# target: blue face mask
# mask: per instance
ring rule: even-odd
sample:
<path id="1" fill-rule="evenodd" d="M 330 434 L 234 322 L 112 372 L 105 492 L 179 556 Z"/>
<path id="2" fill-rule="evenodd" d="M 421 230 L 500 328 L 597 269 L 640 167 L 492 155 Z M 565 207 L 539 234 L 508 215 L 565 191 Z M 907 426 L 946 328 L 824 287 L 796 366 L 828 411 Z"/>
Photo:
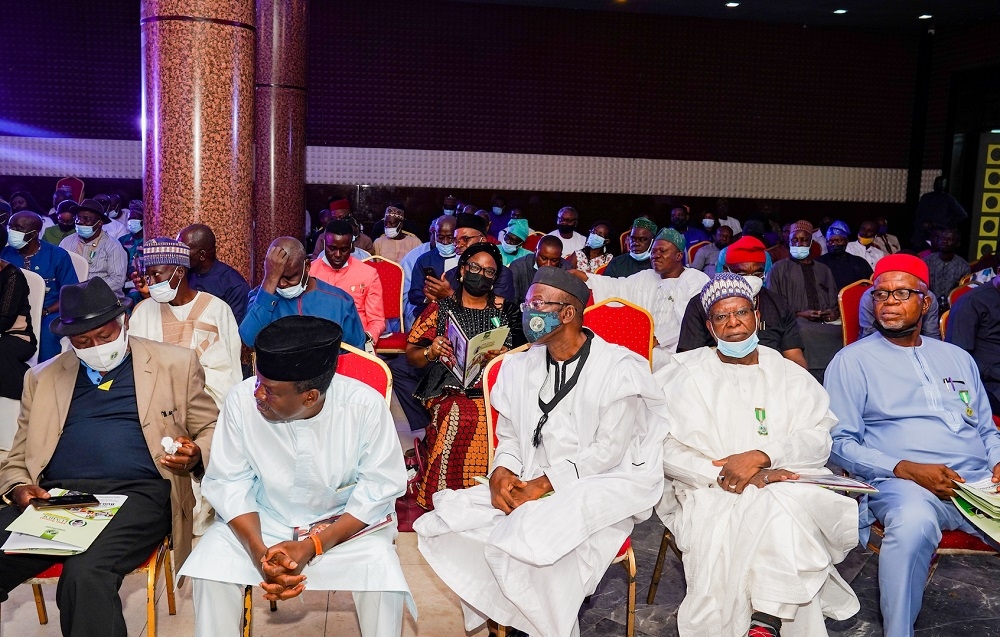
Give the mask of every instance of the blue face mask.
<path id="1" fill-rule="evenodd" d="M 500 215 L 503 211 L 503 207 L 493 206 L 491 211 L 495 214 Z"/>
<path id="2" fill-rule="evenodd" d="M 89 239 L 94 235 L 95 231 L 95 227 L 77 224 L 75 226 L 77 234 L 84 239 Z"/>
<path id="3" fill-rule="evenodd" d="M 807 258 L 810 253 L 810 246 L 791 246 L 789 249 L 790 255 L 793 259 L 797 260 L 801 260 Z"/>
<path id="4" fill-rule="evenodd" d="M 651 248 L 645 252 L 641 253 L 629 253 L 632 258 L 638 261 L 646 261 L 650 259 L 651 253 Z"/>
<path id="5" fill-rule="evenodd" d="M 603 247 L 606 243 L 606 239 L 594 233 L 590 233 L 587 240 L 587 247 L 593 249 L 599 249 Z"/>
<path id="6" fill-rule="evenodd" d="M 501 241 L 500 248 L 507 254 L 512 255 L 517 253 L 519 246 L 506 243 L 505 241 Z"/>
<path id="7" fill-rule="evenodd" d="M 449 244 L 443 244 L 439 242 L 436 244 L 436 248 L 440 256 L 447 258 L 453 257 L 455 255 L 456 247 L 455 243 Z"/>
<path id="8" fill-rule="evenodd" d="M 559 311 L 546 312 L 530 309 L 522 315 L 522 327 L 529 342 L 534 342 L 557 329 L 561 324 L 558 315 Z"/>
<path id="9" fill-rule="evenodd" d="M 716 336 L 713 328 L 712 333 L 717 341 L 718 351 L 729 358 L 741 359 L 747 356 L 757 348 L 759 341 L 756 329 L 749 337 L 741 341 L 731 342 L 723 341 Z"/>
<path id="10" fill-rule="evenodd" d="M 127 227 L 130 233 L 135 234 L 139 233 L 142 229 L 143 225 L 143 221 L 138 219 L 131 219 L 127 221 Z"/>
<path id="11" fill-rule="evenodd" d="M 455 209 L 451 208 L 444 208 L 443 211 L 444 215 L 453 216 L 455 215 L 456 211 Z"/>

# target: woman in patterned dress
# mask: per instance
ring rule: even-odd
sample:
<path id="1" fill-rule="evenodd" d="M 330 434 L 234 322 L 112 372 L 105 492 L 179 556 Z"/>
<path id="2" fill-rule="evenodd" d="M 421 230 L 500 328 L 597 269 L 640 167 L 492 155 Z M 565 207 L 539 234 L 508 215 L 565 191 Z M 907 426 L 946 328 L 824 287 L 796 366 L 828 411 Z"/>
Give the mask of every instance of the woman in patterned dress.
<path id="1" fill-rule="evenodd" d="M 591 227 L 586 246 L 570 255 L 569 259 L 571 267 L 587 273 L 593 273 L 610 262 L 613 256 L 608 249 L 611 230 L 609 223 L 602 221 L 598 221 Z"/>
<path id="2" fill-rule="evenodd" d="M 508 325 L 510 331 L 501 350 L 490 351 L 482 365 L 498 355 L 525 342 L 518 303 L 494 296 L 493 289 L 502 261 L 498 247 L 485 242 L 470 245 L 459 258 L 458 271 L 461 289 L 452 296 L 429 304 L 409 333 L 406 355 L 411 365 L 427 370 L 413 395 L 430 411 L 431 421 L 426 429 L 424 470 L 417 487 L 417 502 L 423 508 L 432 509 L 432 494 L 443 489 L 458 489 L 474 486 L 476 476 L 485 476 L 488 470 L 488 441 L 481 372 L 466 388 L 441 360 L 454 355 L 453 344 L 446 336 L 451 315 L 469 339 L 485 331 Z"/>

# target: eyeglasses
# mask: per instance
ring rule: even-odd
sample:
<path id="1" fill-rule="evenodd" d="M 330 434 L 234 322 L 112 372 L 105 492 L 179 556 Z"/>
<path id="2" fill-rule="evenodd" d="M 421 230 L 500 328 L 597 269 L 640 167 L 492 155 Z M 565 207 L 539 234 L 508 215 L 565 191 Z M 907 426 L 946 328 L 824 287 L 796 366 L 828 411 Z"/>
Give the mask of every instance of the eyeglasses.
<path id="1" fill-rule="evenodd" d="M 741 322 L 753 314 L 754 309 L 742 309 L 734 312 L 710 315 L 711 322 L 716 325 L 722 325 L 726 323 L 731 316 L 735 316 Z"/>
<path id="2" fill-rule="evenodd" d="M 743 276 L 751 276 L 763 279 L 765 278 L 765 274 L 763 271 L 753 272 L 742 272 L 733 270 L 730 268 L 726 267 L 725 271 Z"/>
<path id="3" fill-rule="evenodd" d="M 525 302 L 520 305 L 520 309 L 523 313 L 529 310 L 542 311 L 544 306 L 549 305 L 553 305 L 566 306 L 571 304 L 564 302 L 549 301 L 541 299 L 537 299 L 529 302 Z"/>
<path id="4" fill-rule="evenodd" d="M 887 301 L 890 295 L 897 301 L 906 301 L 910 298 L 911 294 L 924 295 L 920 290 L 902 288 L 889 291 L 887 290 L 872 290 L 871 294 L 874 301 L 879 302 L 883 302 Z"/>
<path id="5" fill-rule="evenodd" d="M 462 237 L 455 237 L 455 244 L 465 245 L 473 243 L 477 243 L 483 240 L 485 236 L 481 235 L 477 235 Z"/>
<path id="6" fill-rule="evenodd" d="M 496 268 L 488 267 L 485 268 L 475 263 L 467 263 L 465 266 L 469 273 L 476 274 L 482 274 L 489 278 L 495 278 L 498 272 Z"/>

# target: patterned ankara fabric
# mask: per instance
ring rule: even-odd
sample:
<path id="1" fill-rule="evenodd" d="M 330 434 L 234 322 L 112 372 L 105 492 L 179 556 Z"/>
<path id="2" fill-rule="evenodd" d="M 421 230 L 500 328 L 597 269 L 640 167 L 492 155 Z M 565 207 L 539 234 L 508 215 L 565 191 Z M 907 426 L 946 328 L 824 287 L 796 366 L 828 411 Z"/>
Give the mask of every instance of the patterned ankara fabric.
<path id="1" fill-rule="evenodd" d="M 742 275 L 727 272 L 717 273 L 714 278 L 705 285 L 701 293 L 701 302 L 707 314 L 712 306 L 720 300 L 732 297 L 740 297 L 745 298 L 753 303 L 754 301 L 753 291 Z"/>

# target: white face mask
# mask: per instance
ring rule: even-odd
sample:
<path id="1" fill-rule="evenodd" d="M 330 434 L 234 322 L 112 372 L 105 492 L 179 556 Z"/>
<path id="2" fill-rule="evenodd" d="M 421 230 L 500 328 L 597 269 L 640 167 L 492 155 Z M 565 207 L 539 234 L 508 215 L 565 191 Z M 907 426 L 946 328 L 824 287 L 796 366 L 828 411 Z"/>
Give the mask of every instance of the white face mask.
<path id="1" fill-rule="evenodd" d="M 763 284 L 763 278 L 751 275 L 742 275 L 745 280 L 750 286 L 752 290 L 754 298 L 756 298 L 762 288 Z"/>
<path id="2" fill-rule="evenodd" d="M 385 234 L 388 238 L 392 239 L 396 237 L 401 233 L 399 227 L 393 227 L 385 226 Z"/>
<path id="3" fill-rule="evenodd" d="M 172 288 L 170 284 L 179 269 L 176 266 L 175 269 L 169 278 L 165 281 L 148 286 L 148 290 L 151 298 L 158 303 L 168 303 L 174 300 L 179 290 L 179 281 L 177 287 Z"/>
<path id="4" fill-rule="evenodd" d="M 296 298 L 304 293 L 306 286 L 301 279 L 298 284 L 285 288 L 275 288 L 278 295 L 286 299 L 292 299 Z M 305 265 L 304 264 L 302 278 L 305 279 L 306 277 Z M 326 258 L 324 254 L 324 261 Z"/>
<path id="5" fill-rule="evenodd" d="M 128 348 L 127 331 L 123 325 L 118 336 L 114 341 L 83 349 L 73 347 L 78 358 L 85 364 L 92 369 L 99 372 L 107 372 L 113 370 L 123 362 Z"/>
<path id="6" fill-rule="evenodd" d="M 143 225 L 143 221 L 139 219 L 131 219 L 127 221 L 127 227 L 130 233 L 135 234 L 139 233 L 142 229 Z"/>
<path id="7" fill-rule="evenodd" d="M 703 227 L 707 229 L 711 229 L 714 225 L 714 220 L 712 219 L 703 219 L 702 221 Z"/>

